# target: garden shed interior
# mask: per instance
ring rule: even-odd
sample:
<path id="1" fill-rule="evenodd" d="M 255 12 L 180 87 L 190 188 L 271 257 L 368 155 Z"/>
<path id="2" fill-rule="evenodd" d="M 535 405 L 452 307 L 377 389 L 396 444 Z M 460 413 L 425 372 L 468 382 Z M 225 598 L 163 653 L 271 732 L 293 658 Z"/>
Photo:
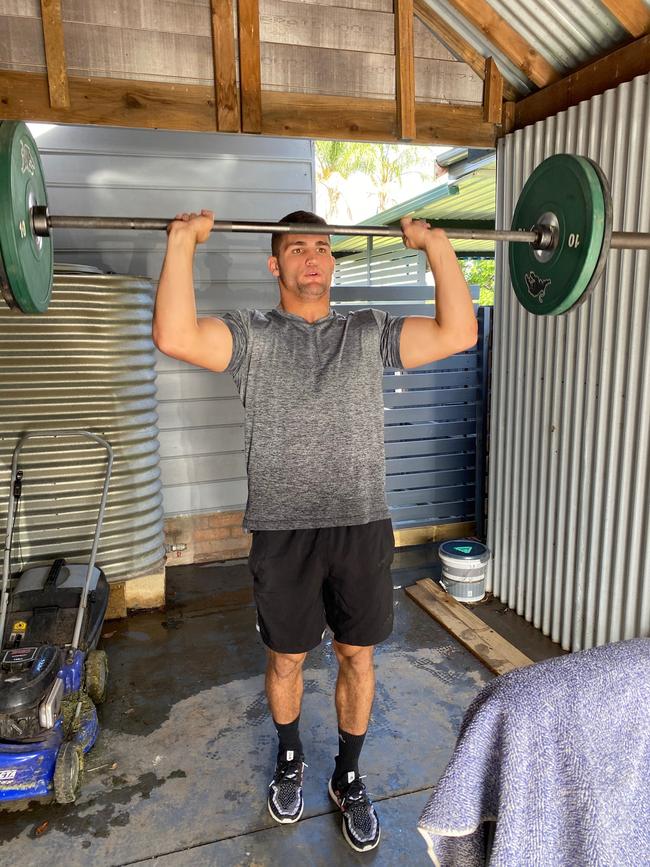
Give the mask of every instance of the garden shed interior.
<path id="1" fill-rule="evenodd" d="M 180 210 L 210 207 L 225 221 L 275 221 L 291 210 L 315 210 L 314 141 L 321 139 L 448 146 L 447 174 L 414 199 L 369 221 L 394 228 L 405 211 L 470 229 L 508 231 L 526 181 L 546 158 L 566 153 L 594 160 L 611 188 L 610 230 L 638 238 L 604 251 L 599 277 L 566 313 L 540 316 L 521 305 L 511 287 L 509 244 L 491 240 L 457 241 L 458 254 L 495 255 L 495 308 L 481 312 L 478 348 L 405 377 L 386 373 L 387 486 L 399 552 L 393 569 L 397 632 L 377 656 L 383 685 L 375 704 L 376 739 L 370 747 L 374 792 L 385 813 L 386 839 L 373 864 L 430 864 L 414 823 L 450 754 L 462 714 L 492 673 L 405 596 L 403 587 L 440 574 L 434 548 L 443 539 L 480 534 L 491 552 L 486 585 L 495 600 L 476 613 L 534 660 L 650 634 L 650 553 L 645 541 L 650 504 L 650 264 L 650 4 L 644 0 L 590 0 L 533 4 L 507 0 L 135 0 L 0 0 L 0 123 L 28 122 L 42 161 L 50 214 L 87 215 L 87 227 L 53 228 L 54 282 L 48 310 L 29 314 L 0 303 L 0 532 L 5 533 L 11 457 L 18 438 L 28 430 L 89 428 L 115 446 L 114 479 L 98 554 L 112 589 L 105 638 L 117 683 L 79 802 L 51 813 L 45 803 L 3 817 L 2 850 L 28 864 L 64 858 L 70 863 L 271 864 L 301 859 L 312 864 L 358 863 L 335 834 L 325 792 L 316 795 L 296 833 L 274 826 L 263 805 L 273 731 L 264 706 L 261 645 L 255 643 L 255 615 L 246 563 L 251 538 L 240 527 L 247 492 L 242 405 L 229 375 L 208 373 L 160 354 L 150 341 L 153 298 L 165 251 L 165 232 L 92 225 L 96 217 L 169 218 Z M 49 561 L 64 540 L 73 556 L 82 556 L 102 474 L 94 450 L 57 446 L 30 452 L 50 485 L 57 478 L 57 507 L 26 503 L 23 518 L 41 521 L 37 530 L 21 529 L 19 557 L 25 562 Z M 195 281 L 198 315 L 277 305 L 277 284 L 267 271 L 268 235 L 215 232 L 196 258 Z M 333 237 L 338 263 L 332 299 L 342 312 L 369 305 L 422 313 L 432 299 L 422 266 L 402 269 L 396 286 L 384 256 L 397 242 L 351 235 Z M 326 775 L 330 759 L 332 640 L 316 652 L 308 675 L 316 697 L 304 721 L 315 747 L 312 766 Z M 388 276 L 372 280 L 370 249 Z M 419 432 L 406 437 L 397 429 L 407 423 Z M 422 750 L 422 731 L 436 749 Z"/>

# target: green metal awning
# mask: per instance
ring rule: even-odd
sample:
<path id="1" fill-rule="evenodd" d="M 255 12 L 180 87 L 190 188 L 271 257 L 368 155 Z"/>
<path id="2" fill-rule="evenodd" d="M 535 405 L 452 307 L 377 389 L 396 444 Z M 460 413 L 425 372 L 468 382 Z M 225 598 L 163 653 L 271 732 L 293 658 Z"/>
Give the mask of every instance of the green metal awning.
<path id="1" fill-rule="evenodd" d="M 425 219 L 434 225 L 463 228 L 495 229 L 496 181 L 496 162 L 493 158 L 481 161 L 478 167 L 459 177 L 446 176 L 424 193 L 358 223 L 364 225 L 398 226 L 401 217 L 409 215 Z M 367 250 L 367 238 L 359 236 L 332 236 L 332 249 L 338 260 L 354 253 L 358 254 Z M 452 240 L 453 247 L 461 255 L 475 254 L 489 256 L 494 254 L 494 243 L 490 241 L 468 240 Z M 402 245 L 401 241 L 394 238 L 374 237 L 373 242 L 373 251 L 385 251 Z"/>

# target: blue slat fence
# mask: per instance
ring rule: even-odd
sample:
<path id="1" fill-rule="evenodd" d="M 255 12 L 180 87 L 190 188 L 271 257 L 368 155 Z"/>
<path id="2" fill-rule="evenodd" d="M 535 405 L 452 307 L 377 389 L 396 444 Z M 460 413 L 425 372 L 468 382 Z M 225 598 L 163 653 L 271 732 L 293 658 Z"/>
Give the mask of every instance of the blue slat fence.
<path id="1" fill-rule="evenodd" d="M 484 521 L 487 421 L 487 367 L 489 359 L 490 308 L 478 308 L 479 340 L 473 349 L 416 370 L 386 370 L 383 379 L 385 416 L 386 490 L 394 527 L 402 528 L 470 521 L 476 521 L 479 529 Z M 332 299 L 335 309 L 343 313 L 368 307 L 378 308 L 399 315 L 435 315 L 435 307 L 432 302 L 433 287 L 426 285 L 374 286 L 332 286 Z M 472 287 L 474 299 L 478 298 L 478 287 Z"/>

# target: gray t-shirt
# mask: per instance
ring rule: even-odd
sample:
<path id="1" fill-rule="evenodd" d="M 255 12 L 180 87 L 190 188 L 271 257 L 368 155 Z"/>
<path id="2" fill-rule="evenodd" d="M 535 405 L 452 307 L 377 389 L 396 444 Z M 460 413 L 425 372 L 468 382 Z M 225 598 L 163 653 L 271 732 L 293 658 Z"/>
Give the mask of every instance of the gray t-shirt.
<path id="1" fill-rule="evenodd" d="M 385 468 L 382 376 L 384 367 L 401 367 L 399 344 L 404 317 L 393 317 L 382 311 L 367 309 L 344 316 L 333 311 L 313 324 L 277 308 L 269 312 L 238 311 L 222 316 L 233 335 L 233 355 L 227 371 L 233 375 L 245 408 L 245 450 L 248 474 L 248 502 L 243 526 L 251 530 L 280 530 L 364 524 L 389 517 L 385 494 Z"/>

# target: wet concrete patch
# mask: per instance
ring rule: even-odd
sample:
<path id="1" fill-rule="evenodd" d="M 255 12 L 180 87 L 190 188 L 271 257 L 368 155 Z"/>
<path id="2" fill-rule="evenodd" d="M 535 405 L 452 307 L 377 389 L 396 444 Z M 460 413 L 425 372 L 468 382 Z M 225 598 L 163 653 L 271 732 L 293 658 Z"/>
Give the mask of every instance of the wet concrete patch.
<path id="1" fill-rule="evenodd" d="M 100 739 L 88 758 L 89 773 L 76 805 L 35 804 L 23 811 L 3 814 L 0 824 L 0 857 L 4 863 L 18 862 L 24 867 L 63 862 L 69 867 L 80 865 L 119 865 L 247 835 L 272 835 L 280 848 L 274 861 L 241 863 L 293 863 L 292 851 L 283 827 L 275 826 L 266 809 L 266 792 L 274 762 L 276 738 L 263 695 L 265 655 L 256 633 L 254 609 L 248 604 L 233 609 L 189 610 L 180 605 L 172 611 L 142 614 L 106 629 L 114 634 L 105 643 L 111 665 L 111 691 L 107 704 L 100 709 Z M 451 753 L 464 709 L 491 675 L 400 591 L 395 592 L 396 628 L 392 638 L 377 650 L 377 696 L 362 765 L 370 792 L 388 807 L 397 797 L 427 789 L 437 780 Z M 326 789 L 338 741 L 333 699 L 336 668 L 330 637 L 309 656 L 305 672 L 306 691 L 301 726 L 309 766 L 305 783 L 306 817 L 321 817 L 303 825 L 314 828 L 314 851 L 336 851 L 340 833 Z M 36 840 L 31 837 L 42 822 L 49 821 L 48 831 Z M 169 629 L 162 625 L 173 616 L 180 626 Z M 212 597 L 222 590 L 215 581 Z"/>

